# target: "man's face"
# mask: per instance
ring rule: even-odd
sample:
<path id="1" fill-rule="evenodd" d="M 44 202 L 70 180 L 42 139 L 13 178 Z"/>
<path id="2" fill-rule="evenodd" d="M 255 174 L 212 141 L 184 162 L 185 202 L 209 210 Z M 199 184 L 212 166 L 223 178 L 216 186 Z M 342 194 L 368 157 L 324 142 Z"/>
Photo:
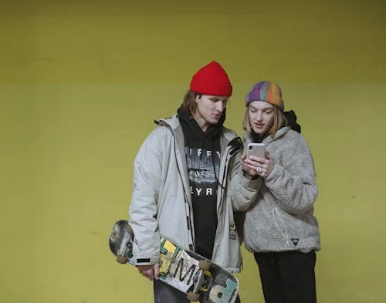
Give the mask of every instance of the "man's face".
<path id="1" fill-rule="evenodd" d="M 206 131 L 208 127 L 212 124 L 216 124 L 220 119 L 227 105 L 228 97 L 223 96 L 203 95 L 197 95 L 196 98 L 197 108 L 195 113 L 193 116 L 203 131 Z"/>
<path id="2" fill-rule="evenodd" d="M 248 110 L 249 118 L 251 126 L 255 133 L 261 136 L 268 132 L 272 126 L 274 121 L 274 110 L 273 105 L 263 101 L 252 101 L 248 106 Z"/>

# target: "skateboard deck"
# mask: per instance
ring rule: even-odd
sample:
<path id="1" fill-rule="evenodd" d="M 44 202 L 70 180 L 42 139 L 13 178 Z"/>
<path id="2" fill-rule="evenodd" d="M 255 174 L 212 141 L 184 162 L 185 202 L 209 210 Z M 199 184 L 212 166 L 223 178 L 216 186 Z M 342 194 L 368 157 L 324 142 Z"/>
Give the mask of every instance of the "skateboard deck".
<path id="1" fill-rule="evenodd" d="M 238 292 L 239 285 L 238 280 L 233 274 L 207 259 L 194 252 L 183 249 L 168 239 L 161 238 L 160 249 L 160 280 L 187 294 L 187 298 L 191 301 L 199 301 L 202 303 L 231 303 L 235 302 Z M 111 232 L 109 240 L 110 251 L 116 256 L 117 262 L 124 264 L 128 263 L 135 266 L 134 261 L 133 249 L 134 234 L 127 220 L 119 220 L 114 225 Z"/>

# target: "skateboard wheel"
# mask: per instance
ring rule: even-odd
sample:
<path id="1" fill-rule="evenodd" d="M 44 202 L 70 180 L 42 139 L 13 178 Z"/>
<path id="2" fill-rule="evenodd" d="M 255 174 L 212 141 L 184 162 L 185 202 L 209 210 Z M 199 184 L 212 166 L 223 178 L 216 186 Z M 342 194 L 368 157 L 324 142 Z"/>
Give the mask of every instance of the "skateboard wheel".
<path id="1" fill-rule="evenodd" d="M 189 301 L 199 301 L 200 295 L 197 293 L 190 291 L 189 293 L 188 291 L 187 297 Z"/>
<path id="2" fill-rule="evenodd" d="M 128 258 L 124 256 L 117 256 L 116 259 L 117 262 L 121 264 L 126 264 L 128 262 Z"/>
<path id="3" fill-rule="evenodd" d="M 203 260 L 200 260 L 199 263 L 199 268 L 203 270 L 208 270 L 210 269 L 212 264 L 211 263 L 211 262 Z"/>

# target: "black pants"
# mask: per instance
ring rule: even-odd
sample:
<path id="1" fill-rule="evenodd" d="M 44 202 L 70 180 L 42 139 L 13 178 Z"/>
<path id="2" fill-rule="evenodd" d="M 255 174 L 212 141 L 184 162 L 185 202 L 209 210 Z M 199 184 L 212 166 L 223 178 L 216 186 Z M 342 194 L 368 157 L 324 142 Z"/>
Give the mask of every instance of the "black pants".
<path id="1" fill-rule="evenodd" d="M 257 253 L 253 254 L 258 265 L 265 301 L 267 303 L 316 303 L 316 290 L 315 271 L 316 255 L 314 251 L 308 253 L 294 252 Z"/>

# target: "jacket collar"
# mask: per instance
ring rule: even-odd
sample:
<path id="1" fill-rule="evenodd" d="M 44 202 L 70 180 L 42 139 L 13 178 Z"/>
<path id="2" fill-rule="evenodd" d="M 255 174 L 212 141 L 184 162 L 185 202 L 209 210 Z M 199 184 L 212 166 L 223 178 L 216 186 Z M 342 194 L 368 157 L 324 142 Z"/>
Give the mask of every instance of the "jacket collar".
<path id="1" fill-rule="evenodd" d="M 290 131 L 291 127 L 287 126 L 278 130 L 275 134 L 273 138 L 270 135 L 266 137 L 262 142 L 268 144 L 282 137 L 289 131 Z M 244 138 L 249 144 L 249 142 L 253 142 L 252 134 L 250 133 L 244 133 Z"/>

